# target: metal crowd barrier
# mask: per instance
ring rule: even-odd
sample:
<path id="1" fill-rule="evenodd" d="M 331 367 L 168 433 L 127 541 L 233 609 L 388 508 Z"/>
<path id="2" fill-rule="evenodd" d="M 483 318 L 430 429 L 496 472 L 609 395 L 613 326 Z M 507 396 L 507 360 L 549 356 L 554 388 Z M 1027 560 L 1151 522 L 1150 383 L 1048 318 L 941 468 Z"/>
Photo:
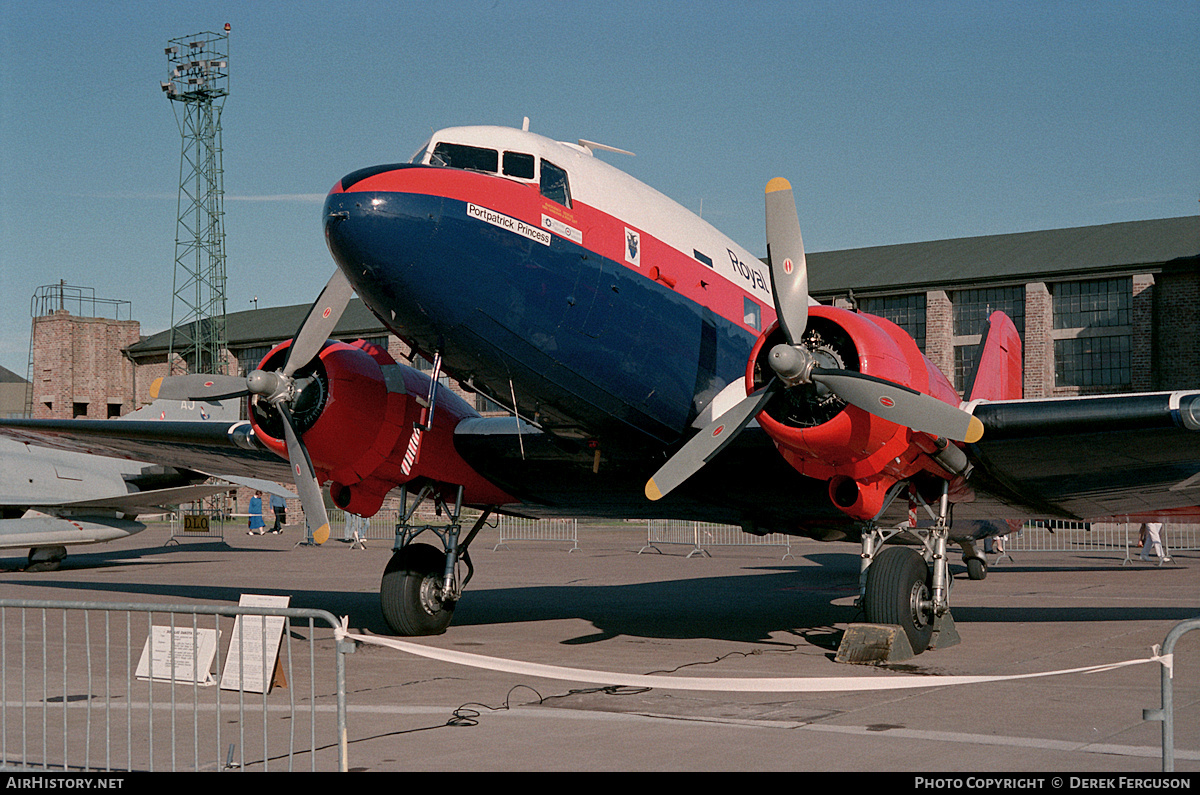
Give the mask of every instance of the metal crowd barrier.
<path id="1" fill-rule="evenodd" d="M 533 519 L 503 515 L 498 518 L 499 540 L 493 549 L 494 551 L 506 546 L 508 542 L 531 541 L 569 543 L 573 546 L 567 551 L 572 552 L 580 549 L 578 541 L 578 521 L 574 519 Z"/>
<path id="2" fill-rule="evenodd" d="M 0 603 L 0 769 L 56 771 L 348 770 L 344 655 L 353 651 L 353 642 L 337 642 L 331 666 L 324 650 L 318 663 L 316 647 L 318 627 L 337 628 L 337 619 L 326 611 L 280 607 L 164 605 L 2 599 Z"/>
<path id="3" fill-rule="evenodd" d="M 170 536 L 166 544 L 177 545 L 183 539 L 190 541 L 204 540 L 202 541 L 224 541 L 226 523 L 226 519 L 233 519 L 235 515 L 214 511 L 184 512 L 170 514 Z M 242 526 L 245 527 L 246 519 L 242 518 Z"/>
<path id="4" fill-rule="evenodd" d="M 792 558 L 791 548 L 791 536 L 778 533 L 758 536 L 746 533 L 736 526 L 681 520 L 647 520 L 647 541 L 638 554 L 649 551 L 660 552 L 659 545 L 689 545 L 693 547 L 687 555 L 688 559 L 697 555 L 710 556 L 709 549 L 716 547 L 784 547 L 783 559 Z"/>
<path id="5" fill-rule="evenodd" d="M 1157 720 L 1162 722 L 1162 769 L 1164 773 L 1174 772 L 1174 713 L 1173 690 L 1174 667 L 1173 661 L 1161 663 L 1161 708 L 1143 710 L 1143 720 Z M 1166 660 L 1171 660 L 1177 641 L 1186 633 L 1200 628 L 1200 617 L 1180 622 L 1166 636 L 1161 652 Z"/>
<path id="6" fill-rule="evenodd" d="M 1017 533 L 1008 535 L 1003 542 L 1004 553 L 998 558 L 1011 557 L 1011 552 L 1115 552 L 1123 555 L 1122 563 L 1132 563 L 1134 554 L 1141 556 L 1141 548 L 1138 541 L 1141 522 L 1075 522 L 1060 520 L 1028 521 Z M 1174 551 L 1200 551 L 1200 523 L 1165 522 L 1161 533 L 1164 555 L 1168 557 Z"/>

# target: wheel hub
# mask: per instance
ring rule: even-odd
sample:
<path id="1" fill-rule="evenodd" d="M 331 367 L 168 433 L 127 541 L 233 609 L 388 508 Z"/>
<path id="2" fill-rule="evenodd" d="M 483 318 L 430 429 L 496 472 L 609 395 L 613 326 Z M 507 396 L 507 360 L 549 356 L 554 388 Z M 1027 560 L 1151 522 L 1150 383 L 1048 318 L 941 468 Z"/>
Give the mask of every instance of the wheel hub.
<path id="1" fill-rule="evenodd" d="M 917 582 L 913 584 L 909 599 L 912 619 L 915 627 L 922 628 L 932 623 L 932 602 L 926 582 Z"/>
<path id="2" fill-rule="evenodd" d="M 424 577 L 421 583 L 419 596 L 421 607 L 430 615 L 436 615 L 442 608 L 443 604 L 441 596 L 441 579 L 430 574 Z"/>

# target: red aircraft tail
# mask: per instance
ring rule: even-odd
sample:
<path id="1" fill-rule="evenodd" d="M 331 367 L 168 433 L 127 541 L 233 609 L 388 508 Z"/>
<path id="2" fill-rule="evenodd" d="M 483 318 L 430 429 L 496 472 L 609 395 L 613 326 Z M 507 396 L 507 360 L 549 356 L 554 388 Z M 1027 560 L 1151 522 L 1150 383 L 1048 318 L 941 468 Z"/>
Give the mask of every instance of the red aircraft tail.
<path id="1" fill-rule="evenodd" d="M 1023 394 L 1022 342 L 1013 322 L 1005 313 L 998 311 L 991 314 L 982 342 L 982 352 L 974 374 L 964 390 L 967 401 L 980 399 L 995 400 L 1021 399 Z"/>

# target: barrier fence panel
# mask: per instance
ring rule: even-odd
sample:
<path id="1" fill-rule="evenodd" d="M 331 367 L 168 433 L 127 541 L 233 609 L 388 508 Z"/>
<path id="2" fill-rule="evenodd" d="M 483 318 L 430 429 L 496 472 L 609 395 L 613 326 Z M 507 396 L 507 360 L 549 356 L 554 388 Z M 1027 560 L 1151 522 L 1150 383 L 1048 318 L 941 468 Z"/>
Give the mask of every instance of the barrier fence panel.
<path id="1" fill-rule="evenodd" d="M 1174 772 L 1174 759 L 1175 755 L 1173 681 L 1175 672 L 1173 655 L 1176 644 L 1181 637 L 1191 631 L 1200 629 L 1200 617 L 1180 622 L 1167 634 L 1161 649 L 1163 660 L 1161 667 L 1161 708 L 1143 710 L 1143 719 L 1162 721 L 1162 772 L 1167 773 Z"/>
<path id="2" fill-rule="evenodd" d="M 580 549 L 578 542 L 578 521 L 574 519 L 534 519 L 501 515 L 498 520 L 499 540 L 493 549 L 498 550 L 509 542 L 526 541 L 558 542 L 571 544 L 570 552 Z"/>
<path id="3" fill-rule="evenodd" d="M 353 643 L 339 639 L 329 661 L 327 648 L 317 652 L 318 629 L 337 629 L 337 619 L 326 611 L 273 607 L 228 607 L 41 601 L 4 599 L 0 601 L 0 769 L 54 771 L 347 770 L 345 675 L 344 655 L 353 650 Z"/>
<path id="4" fill-rule="evenodd" d="M 1017 533 L 1008 535 L 1003 542 L 1004 556 L 1011 557 L 1011 552 L 1112 552 L 1122 554 L 1124 561 L 1132 561 L 1132 554 L 1141 555 L 1139 540 L 1140 522 L 1075 522 L 1056 520 L 1027 522 Z M 1165 522 L 1161 533 L 1164 555 L 1168 556 L 1174 551 L 1194 551 L 1200 549 L 1200 523 Z"/>
<path id="5" fill-rule="evenodd" d="M 245 528 L 247 515 L 226 514 L 220 511 L 189 511 L 170 514 L 170 536 L 166 544 L 178 544 L 181 539 L 189 541 L 224 541 L 227 520 L 233 524 L 240 520 L 236 517 L 240 516 L 241 527 Z"/>
<path id="6" fill-rule="evenodd" d="M 686 556 L 709 555 L 708 549 L 718 547 L 784 547 L 783 559 L 793 557 L 790 550 L 791 536 L 777 533 L 759 536 L 746 533 L 737 526 L 681 520 L 648 520 L 646 545 L 640 550 L 639 554 L 649 550 L 658 551 L 658 545 L 689 545 L 694 548 Z"/>

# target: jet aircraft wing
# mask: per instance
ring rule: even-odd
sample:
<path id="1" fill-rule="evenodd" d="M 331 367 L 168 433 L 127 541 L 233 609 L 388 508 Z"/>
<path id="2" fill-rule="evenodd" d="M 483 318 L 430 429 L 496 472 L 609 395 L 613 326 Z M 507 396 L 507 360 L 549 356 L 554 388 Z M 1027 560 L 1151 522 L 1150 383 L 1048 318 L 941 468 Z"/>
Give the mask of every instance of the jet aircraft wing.
<path id="1" fill-rule="evenodd" d="M 166 464 L 224 476 L 290 481 L 292 476 L 288 464 L 256 441 L 247 422 L 182 421 L 72 420 L 38 420 L 11 419 L 0 421 L 0 435 L 41 446 L 133 460 Z"/>
<path id="2" fill-rule="evenodd" d="M 76 501 L 55 503 L 55 508 L 72 509 L 92 508 L 97 509 L 109 509 L 131 514 L 153 513 L 157 510 L 166 510 L 174 506 L 231 490 L 234 486 L 228 483 L 217 483 L 150 490 Z"/>

